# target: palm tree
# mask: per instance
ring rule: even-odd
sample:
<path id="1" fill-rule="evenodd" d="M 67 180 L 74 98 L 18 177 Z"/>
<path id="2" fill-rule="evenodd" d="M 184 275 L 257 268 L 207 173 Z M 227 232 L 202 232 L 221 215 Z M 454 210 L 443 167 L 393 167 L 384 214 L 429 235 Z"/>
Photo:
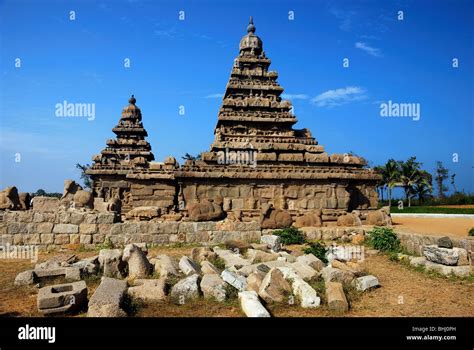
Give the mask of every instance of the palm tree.
<path id="1" fill-rule="evenodd" d="M 400 166 L 398 162 L 393 159 L 391 159 L 383 166 L 382 181 L 387 187 L 387 192 L 389 203 L 389 207 L 391 207 L 392 193 L 393 188 L 397 186 L 399 182 L 400 174 Z"/>
<path id="2" fill-rule="evenodd" d="M 380 179 L 377 183 L 377 188 L 380 192 L 381 201 L 383 202 L 384 200 L 384 191 L 386 187 L 387 184 L 386 184 L 384 175 L 385 171 L 385 166 L 381 165 L 382 166 L 375 166 L 374 168 L 375 172 L 376 172 L 382 176 L 381 181 Z"/>
<path id="3" fill-rule="evenodd" d="M 404 190 L 407 203 L 409 208 L 411 205 L 411 198 L 414 192 L 414 186 L 419 180 L 421 176 L 421 172 L 420 168 L 422 163 L 417 162 L 415 157 L 410 157 L 406 162 L 400 161 L 400 178 L 401 186 Z"/>
<path id="4" fill-rule="evenodd" d="M 423 176 L 425 175 L 422 173 L 427 173 L 423 171 L 417 182 L 415 184 L 413 190 L 415 195 L 416 194 L 417 195 L 419 203 L 421 204 L 424 202 L 425 198 L 429 197 L 432 195 L 433 189 L 431 184 L 427 176 Z M 428 175 L 431 177 L 430 173 Z"/>

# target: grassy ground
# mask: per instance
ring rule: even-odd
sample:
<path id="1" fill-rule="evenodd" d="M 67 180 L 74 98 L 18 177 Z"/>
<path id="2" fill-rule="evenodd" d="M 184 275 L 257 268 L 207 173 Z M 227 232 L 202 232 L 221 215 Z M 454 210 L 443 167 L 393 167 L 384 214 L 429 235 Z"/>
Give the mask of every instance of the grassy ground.
<path id="1" fill-rule="evenodd" d="M 404 206 L 402 210 L 395 206 L 391 206 L 391 213 L 414 213 L 445 214 L 474 214 L 474 208 L 459 207 L 455 207 L 445 206 L 447 207 L 439 206 L 419 206 L 405 207 Z"/>
<path id="2" fill-rule="evenodd" d="M 474 280 L 470 279 L 452 279 L 430 274 L 414 269 L 399 262 L 392 261 L 385 255 L 367 256 L 362 266 L 365 271 L 378 277 L 382 287 L 366 293 L 360 293 L 347 289 L 351 309 L 345 316 L 474 316 L 474 300 L 472 296 L 474 289 Z M 15 260 L 0 260 L 0 316 L 39 316 L 36 307 L 37 287 L 17 287 L 13 285 L 16 274 L 34 266 L 32 262 Z M 236 299 L 223 303 L 200 299 L 183 305 L 176 305 L 169 301 L 150 303 L 134 301 L 131 306 L 134 317 L 152 317 L 156 316 L 173 317 L 244 317 Z M 268 304 L 266 306 L 272 315 L 278 317 L 318 317 L 335 316 L 324 305 L 316 309 L 303 309 L 296 304 Z M 152 248 L 149 253 L 150 257 L 160 254 L 167 254 L 178 257 L 191 252 L 191 247 L 171 247 L 169 248 Z M 100 281 L 96 278 L 87 281 L 90 297 Z M 80 257 L 96 255 L 97 251 L 69 251 L 62 254 L 76 253 Z M 40 253 L 40 261 L 44 261 L 59 253 Z M 324 293 L 324 283 L 314 282 L 313 285 L 320 293 Z M 289 249 L 300 249 L 292 245 Z M 82 317 L 86 314 L 80 314 L 76 317 Z M 325 297 L 321 295 L 323 302 Z"/>

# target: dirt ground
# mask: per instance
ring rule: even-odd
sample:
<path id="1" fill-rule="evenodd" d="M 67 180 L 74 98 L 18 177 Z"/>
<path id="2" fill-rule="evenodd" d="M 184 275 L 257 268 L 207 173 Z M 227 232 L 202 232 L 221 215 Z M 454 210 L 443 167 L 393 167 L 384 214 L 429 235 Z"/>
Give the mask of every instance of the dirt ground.
<path id="1" fill-rule="evenodd" d="M 362 265 L 365 271 L 378 277 L 381 287 L 369 292 L 350 294 L 351 309 L 345 316 L 474 316 L 474 281 L 470 280 L 453 280 L 436 276 L 429 276 L 422 272 L 414 270 L 400 263 L 390 261 L 386 255 L 367 256 Z M 0 260 L 0 316 L 40 316 L 36 310 L 36 303 L 37 287 L 17 287 L 13 285 L 16 274 L 34 266 L 32 262 L 15 260 Z M 176 305 L 167 301 L 146 304 L 139 302 L 134 304 L 135 316 L 140 317 L 160 316 L 167 317 L 244 317 L 237 300 L 220 303 L 201 299 L 196 302 L 183 305 Z M 274 305 L 266 306 L 273 316 L 280 317 L 317 317 L 334 316 L 324 305 L 316 309 L 303 309 L 296 305 Z M 189 254 L 192 248 L 150 248 L 149 256 L 163 253 L 179 257 L 184 254 Z M 96 279 L 87 281 L 90 297 L 100 281 Z M 91 256 L 98 252 L 84 252 L 66 251 L 61 254 L 76 254 L 80 257 Z M 44 261 L 59 253 L 41 253 L 39 261 Z M 76 317 L 84 317 L 84 312 Z"/>
<path id="2" fill-rule="evenodd" d="M 395 226 L 395 231 L 420 233 L 434 235 L 446 235 L 458 238 L 463 238 L 468 236 L 468 231 L 474 227 L 474 219 L 462 218 L 435 218 L 401 217 L 392 217 L 392 221 Z"/>

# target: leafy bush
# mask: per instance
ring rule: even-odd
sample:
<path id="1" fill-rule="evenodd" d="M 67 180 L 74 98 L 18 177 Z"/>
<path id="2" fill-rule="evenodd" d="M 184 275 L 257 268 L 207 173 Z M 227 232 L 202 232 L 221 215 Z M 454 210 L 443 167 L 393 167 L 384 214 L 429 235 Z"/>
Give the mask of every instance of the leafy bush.
<path id="1" fill-rule="evenodd" d="M 326 258 L 326 253 L 328 249 L 322 243 L 318 242 L 312 242 L 309 247 L 304 249 L 304 253 L 307 254 L 312 254 L 322 261 L 322 262 L 326 263 L 328 262 Z"/>
<path id="2" fill-rule="evenodd" d="M 381 251 L 390 252 L 396 252 L 400 251 L 400 241 L 396 235 L 391 228 L 381 227 L 375 227 L 373 230 L 368 232 L 366 239 L 367 243 L 374 248 Z"/>
<path id="3" fill-rule="evenodd" d="M 275 235 L 280 236 L 282 244 L 284 245 L 297 244 L 302 244 L 306 242 L 305 238 L 302 232 L 296 228 L 292 227 L 288 228 L 287 228 L 280 230 L 278 230 L 273 233 Z"/>
<path id="4" fill-rule="evenodd" d="M 470 229 L 468 233 L 469 236 L 474 236 L 474 227 Z"/>

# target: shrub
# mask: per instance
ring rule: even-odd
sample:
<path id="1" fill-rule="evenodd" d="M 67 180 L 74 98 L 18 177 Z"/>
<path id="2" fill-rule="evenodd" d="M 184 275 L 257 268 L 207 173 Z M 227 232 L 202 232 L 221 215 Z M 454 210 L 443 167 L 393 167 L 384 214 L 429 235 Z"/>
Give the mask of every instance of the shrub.
<path id="1" fill-rule="evenodd" d="M 322 243 L 318 242 L 312 242 L 308 248 L 304 249 L 304 253 L 307 254 L 312 254 L 322 261 L 322 262 L 326 263 L 328 262 L 326 258 L 326 253 L 328 249 Z"/>
<path id="2" fill-rule="evenodd" d="M 468 233 L 469 236 L 474 236 L 474 227 L 470 229 Z"/>
<path id="3" fill-rule="evenodd" d="M 305 238 L 302 232 L 296 228 L 292 227 L 288 228 L 287 228 L 280 230 L 278 230 L 273 233 L 275 235 L 280 236 L 282 244 L 284 245 L 297 244 L 302 244 L 306 242 Z"/>
<path id="4" fill-rule="evenodd" d="M 381 227 L 375 227 L 373 230 L 368 232 L 366 239 L 367 243 L 372 247 L 381 251 L 390 252 L 396 252 L 400 251 L 400 241 L 396 235 L 391 228 Z"/>

